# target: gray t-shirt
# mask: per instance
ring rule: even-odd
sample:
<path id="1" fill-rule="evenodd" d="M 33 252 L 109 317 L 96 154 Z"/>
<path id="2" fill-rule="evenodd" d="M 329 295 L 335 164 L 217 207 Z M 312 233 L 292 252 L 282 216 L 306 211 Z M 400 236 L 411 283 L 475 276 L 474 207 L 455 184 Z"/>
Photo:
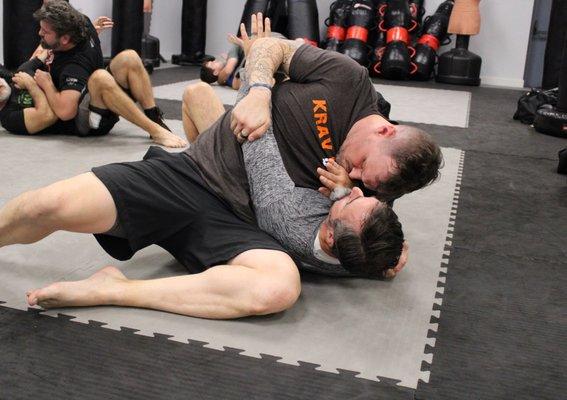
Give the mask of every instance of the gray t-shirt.
<path id="1" fill-rule="evenodd" d="M 317 259 L 314 254 L 314 243 L 321 225 L 327 216 L 332 203 L 329 199 L 313 189 L 297 187 L 286 170 L 271 126 L 266 133 L 258 140 L 251 142 L 245 142 L 242 146 L 242 150 L 245 167 L 248 178 L 251 197 L 258 225 L 261 229 L 274 237 L 294 258 L 301 269 L 329 275 L 342 276 L 347 276 L 351 274 L 339 264 L 330 264 Z M 238 95 L 240 100 L 249 89 L 244 81 Z"/>

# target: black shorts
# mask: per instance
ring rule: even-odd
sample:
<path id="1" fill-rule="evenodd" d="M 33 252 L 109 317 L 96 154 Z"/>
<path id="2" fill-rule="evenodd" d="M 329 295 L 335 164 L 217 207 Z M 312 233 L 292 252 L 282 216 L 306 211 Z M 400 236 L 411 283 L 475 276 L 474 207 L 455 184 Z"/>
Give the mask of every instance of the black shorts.
<path id="1" fill-rule="evenodd" d="M 110 192 L 118 209 L 118 224 L 124 234 L 124 238 L 118 237 L 108 234 L 98 234 L 94 236 L 109 255 L 120 260 L 130 259 L 135 252 L 152 244 L 157 244 L 169 252 L 182 264 L 194 272 L 199 272 L 209 267 L 225 263 L 245 251 L 253 249 L 268 249 L 286 252 L 275 239 L 255 226 L 239 219 L 225 202 L 210 191 L 186 153 L 169 153 L 158 147 L 152 146 L 145 155 L 143 161 L 112 164 L 92 169 L 93 173 L 103 182 Z"/>
<path id="2" fill-rule="evenodd" d="M 29 133 L 25 125 L 24 114 L 23 109 L 15 105 L 10 102 L 9 101 L 1 111 L 0 109 L 0 124 L 9 132 L 15 134 L 27 135 Z"/>
<path id="3" fill-rule="evenodd" d="M 50 134 L 58 134 L 75 135 L 83 137 L 90 136 L 100 136 L 108 134 L 119 119 L 117 115 L 109 110 L 98 108 L 90 105 L 90 96 L 85 92 L 81 97 L 78 108 L 77 115 L 73 120 L 65 121 L 58 121 L 54 124 L 35 134 L 35 135 Z M 25 125 L 24 108 L 13 102 L 9 102 L 0 112 L 0 124 L 8 131 L 13 134 L 28 135 L 29 133 Z M 92 126 L 94 121 L 97 126 Z"/>

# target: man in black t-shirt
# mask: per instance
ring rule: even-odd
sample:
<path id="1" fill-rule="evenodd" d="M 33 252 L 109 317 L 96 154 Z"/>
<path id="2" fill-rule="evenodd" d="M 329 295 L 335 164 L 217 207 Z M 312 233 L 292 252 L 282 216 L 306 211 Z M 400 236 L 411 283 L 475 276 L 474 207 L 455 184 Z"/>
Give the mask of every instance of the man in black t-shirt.
<path id="1" fill-rule="evenodd" d="M 103 58 L 96 29 L 88 19 L 63 0 L 51 0 L 42 6 L 34 15 L 40 24 L 41 48 L 52 51 L 53 59 L 46 62 L 48 71 L 36 70 L 34 76 L 38 86 L 44 93 L 53 112 L 58 118 L 56 122 L 48 128 L 50 132 L 87 136 L 107 134 L 118 120 L 119 115 L 147 131 L 156 143 L 171 147 L 184 147 L 186 142 L 170 132 L 163 122 L 161 111 L 156 106 L 152 93 L 149 78 L 138 56 L 132 51 L 125 51 L 116 56 L 110 66 L 110 72 L 103 70 Z M 131 94 L 134 99 L 139 99 L 144 111 L 143 113 L 122 89 L 131 90 Z M 20 121 L 19 126 L 29 126 L 29 121 Z"/>

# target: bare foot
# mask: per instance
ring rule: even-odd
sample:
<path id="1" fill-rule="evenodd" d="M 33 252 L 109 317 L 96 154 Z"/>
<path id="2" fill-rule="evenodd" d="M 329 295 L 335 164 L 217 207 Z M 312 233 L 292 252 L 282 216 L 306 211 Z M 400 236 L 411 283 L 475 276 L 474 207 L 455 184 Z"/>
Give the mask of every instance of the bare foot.
<path id="1" fill-rule="evenodd" d="M 176 148 L 180 148 L 185 147 L 189 144 L 185 140 L 177 136 L 171 132 L 167 130 L 156 124 L 160 128 L 149 134 L 153 141 L 158 144 L 167 147 Z"/>
<path id="2" fill-rule="evenodd" d="M 116 268 L 111 266 L 107 266 L 98 271 L 87 279 L 73 282 L 56 282 L 44 288 L 32 290 L 27 293 L 27 299 L 30 306 L 38 305 L 45 308 L 104 305 L 112 304 L 112 295 L 127 278 Z"/>

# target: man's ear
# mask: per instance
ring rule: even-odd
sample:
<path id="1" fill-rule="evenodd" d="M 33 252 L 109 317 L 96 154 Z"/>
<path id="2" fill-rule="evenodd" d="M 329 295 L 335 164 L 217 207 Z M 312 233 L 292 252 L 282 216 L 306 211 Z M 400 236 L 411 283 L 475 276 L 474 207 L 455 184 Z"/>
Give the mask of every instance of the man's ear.
<path id="1" fill-rule="evenodd" d="M 326 228 L 324 231 L 323 240 L 325 244 L 328 248 L 329 250 L 333 248 L 334 244 L 334 230 L 328 220 L 324 223 L 326 224 Z"/>
<path id="2" fill-rule="evenodd" d="M 395 135 L 396 133 L 396 129 L 395 125 L 389 124 L 385 124 L 378 127 L 377 132 L 380 135 L 386 137 L 391 137 Z"/>
<path id="3" fill-rule="evenodd" d="M 59 42 L 64 46 L 68 45 L 71 43 L 71 39 L 70 35 L 66 34 L 65 34 L 61 36 L 60 35 Z"/>

